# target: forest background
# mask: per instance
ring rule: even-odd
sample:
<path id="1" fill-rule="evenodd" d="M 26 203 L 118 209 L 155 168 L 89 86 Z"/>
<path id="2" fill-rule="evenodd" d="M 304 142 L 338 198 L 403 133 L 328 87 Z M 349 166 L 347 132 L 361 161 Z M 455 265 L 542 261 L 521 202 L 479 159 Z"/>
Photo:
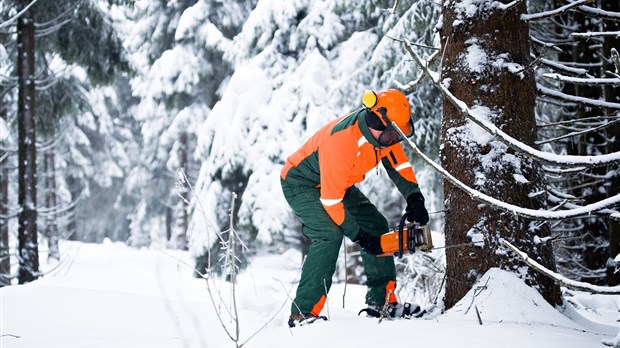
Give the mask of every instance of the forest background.
<path id="1" fill-rule="evenodd" d="M 62 262 L 62 240 L 100 243 L 108 238 L 138 248 L 177 248 L 191 251 L 197 271 L 221 272 L 228 268 L 222 255 L 236 239 L 238 266 L 245 267 L 255 253 L 278 253 L 290 248 L 307 248 L 298 223 L 280 193 L 278 174 L 285 158 L 325 122 L 359 108 L 364 89 L 400 88 L 410 97 L 416 132 L 413 141 L 430 161 L 406 144 L 431 216 L 431 227 L 454 249 L 422 259 L 398 261 L 407 285 L 426 289 L 428 303 L 445 284 L 449 307 L 490 267 L 504 267 L 535 284 L 551 304 L 561 304 L 557 287 L 526 269 L 502 243 L 507 239 L 568 279 L 604 286 L 618 286 L 620 155 L 620 60 L 618 56 L 620 5 L 611 1 L 365 1 L 228 1 L 206 0 L 150 1 L 15 1 L 0 1 L 0 214 L 2 286 L 28 282 L 45 275 L 39 269 L 40 255 Z M 390 220 L 397 223 L 405 203 L 382 169 L 369 173 L 361 188 Z M 362 283 L 364 278 L 354 244 L 344 242 L 352 257 L 345 259 L 336 274 L 337 280 Z M 455 280 L 461 274 L 470 274 L 466 282 Z M 437 171 L 430 162 L 445 166 Z"/>

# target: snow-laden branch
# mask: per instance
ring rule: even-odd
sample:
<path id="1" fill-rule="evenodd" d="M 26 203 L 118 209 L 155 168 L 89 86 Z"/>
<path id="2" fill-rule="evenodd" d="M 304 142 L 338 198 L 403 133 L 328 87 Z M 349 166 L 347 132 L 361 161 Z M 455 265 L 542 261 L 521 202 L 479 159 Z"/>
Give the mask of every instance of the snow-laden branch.
<path id="1" fill-rule="evenodd" d="M 620 85 L 620 78 L 580 78 L 568 76 L 563 75 L 555 73 L 546 73 L 542 75 L 543 77 L 559 81 L 582 85 L 589 85 L 593 86 L 610 85 L 616 86 Z"/>
<path id="2" fill-rule="evenodd" d="M 548 11 L 538 13 L 530 14 L 525 14 L 521 15 L 521 19 L 525 21 L 530 21 L 539 20 L 547 18 L 554 16 L 560 15 L 570 10 L 580 6 L 588 4 L 593 2 L 595 0 L 580 0 L 575 2 L 569 3 L 559 8 Z"/>
<path id="3" fill-rule="evenodd" d="M 620 163 L 620 152 L 616 152 L 608 154 L 592 156 L 560 155 L 553 154 L 541 151 L 525 144 L 512 137 L 501 130 L 483 116 L 470 109 L 467 104 L 457 98 L 444 85 L 440 83 L 440 76 L 437 72 L 431 71 L 426 63 L 413 49 L 409 42 L 405 38 L 405 46 L 407 50 L 419 66 L 429 77 L 432 83 L 443 92 L 442 93 L 454 107 L 458 109 L 465 117 L 492 135 L 498 140 L 515 150 L 540 162 L 560 166 L 572 166 L 576 165 L 595 166 L 599 166 Z M 615 106 L 620 110 L 620 104 L 601 101 L 597 106 L 606 107 Z"/>
<path id="4" fill-rule="evenodd" d="M 606 108 L 616 110 L 620 110 L 620 103 L 607 102 L 607 101 L 577 96 L 566 94 L 549 88 L 541 85 L 537 83 L 537 90 L 543 94 L 552 97 L 563 100 L 582 104 L 594 107 Z"/>
<path id="5" fill-rule="evenodd" d="M 617 31 L 613 32 L 597 32 L 577 33 L 571 33 L 570 36 L 578 38 L 586 38 L 584 39 L 595 37 L 615 37 L 620 38 L 620 31 Z"/>
<path id="6" fill-rule="evenodd" d="M 562 64 L 558 62 L 543 58 L 541 59 L 541 63 L 546 66 L 558 71 L 562 71 L 580 76 L 584 76 L 590 78 L 595 78 L 591 75 L 590 75 L 587 69 L 570 67 L 566 65 Z M 532 59 L 536 59 L 535 55 L 530 55 Z"/>
<path id="7" fill-rule="evenodd" d="M 551 49 L 559 53 L 562 53 L 563 51 L 562 49 L 555 44 L 542 41 L 542 40 L 531 35 L 530 36 L 530 40 L 534 43 L 543 46 L 544 48 Z"/>
<path id="8" fill-rule="evenodd" d="M 401 132 L 394 122 L 392 122 L 394 127 L 403 137 L 417 155 L 451 183 L 467 194 L 473 199 L 490 205 L 493 207 L 511 212 L 516 215 L 534 219 L 542 219 L 549 220 L 564 219 L 591 214 L 620 203 L 620 194 L 605 199 L 585 206 L 572 209 L 557 211 L 538 210 L 526 208 L 504 202 L 487 195 L 468 186 L 456 178 L 441 166 L 430 159 L 409 139 Z"/>
<path id="9" fill-rule="evenodd" d="M 509 242 L 503 239 L 503 244 L 517 254 L 521 258 L 523 262 L 527 264 L 539 272 L 549 277 L 559 284 L 563 286 L 577 290 L 584 291 L 597 294 L 618 295 L 620 294 L 620 286 L 607 287 L 603 286 L 599 286 L 583 282 L 581 282 L 569 279 L 555 272 L 548 269 L 529 257 L 526 253 L 521 251 Z"/>
<path id="10" fill-rule="evenodd" d="M 611 20 L 620 21 L 620 13 L 608 11 L 598 8 L 586 6 L 579 6 L 578 9 L 579 11 L 597 18 L 600 19 L 604 19 Z"/>
<path id="11" fill-rule="evenodd" d="M 494 6 L 500 10 L 506 11 L 516 6 L 524 0 L 515 0 L 511 2 L 506 4 L 496 1 L 492 4 Z"/>
<path id="12" fill-rule="evenodd" d="M 5 21 L 1 23 L 0 24 L 0 29 L 7 27 L 11 25 L 32 7 L 38 0 L 33 0 L 25 7 L 19 12 L 12 17 Z"/>

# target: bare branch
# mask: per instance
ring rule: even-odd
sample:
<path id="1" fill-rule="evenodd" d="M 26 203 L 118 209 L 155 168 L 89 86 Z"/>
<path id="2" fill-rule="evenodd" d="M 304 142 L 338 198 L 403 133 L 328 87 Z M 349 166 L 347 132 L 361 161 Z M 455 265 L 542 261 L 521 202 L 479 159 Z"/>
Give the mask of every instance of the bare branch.
<path id="1" fill-rule="evenodd" d="M 536 144 L 539 145 L 545 144 L 557 141 L 563 139 L 572 137 L 599 130 L 609 127 L 619 122 L 620 122 L 620 118 L 610 122 L 607 122 L 598 126 L 593 128 L 589 128 L 579 131 L 572 132 L 564 135 L 549 139 L 541 141 L 537 141 Z"/>
<path id="2" fill-rule="evenodd" d="M 598 116 L 582 118 L 555 122 L 549 123 L 545 123 L 537 124 L 537 127 L 540 128 L 557 127 L 558 126 L 576 124 L 588 126 L 597 126 L 601 124 L 606 121 L 610 121 L 614 122 L 620 118 L 620 114 L 613 116 Z M 597 121 L 595 122 L 588 123 L 591 121 Z"/>

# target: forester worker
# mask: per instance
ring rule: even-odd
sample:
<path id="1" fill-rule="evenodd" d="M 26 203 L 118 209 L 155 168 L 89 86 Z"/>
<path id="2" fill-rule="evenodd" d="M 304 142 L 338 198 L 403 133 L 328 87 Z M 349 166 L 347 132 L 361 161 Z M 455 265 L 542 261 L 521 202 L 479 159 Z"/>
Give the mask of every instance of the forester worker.
<path id="1" fill-rule="evenodd" d="M 292 327 L 326 318 L 320 315 L 323 308 L 332 282 L 343 234 L 361 246 L 361 255 L 367 280 L 366 311 L 368 316 L 378 316 L 387 300 L 389 316 L 403 316 L 411 314 L 412 308 L 398 302 L 395 294 L 396 284 L 396 272 L 393 257 L 379 257 L 383 252 L 380 242 L 380 236 L 389 230 L 388 221 L 355 185 L 363 181 L 367 173 L 377 166 L 380 160 L 389 176 L 407 202 L 406 213 L 407 220 L 424 225 L 428 223 L 428 213 L 412 167 L 400 143 L 404 139 L 394 127 L 392 121 L 408 138 L 415 134 L 409 102 L 403 93 L 394 89 L 377 92 L 366 91 L 362 98 L 363 107 L 328 123 L 320 129 L 299 149 L 288 158 L 281 172 L 281 184 L 285 198 L 302 223 L 302 233 L 312 241 L 303 266 L 295 298 L 291 306 L 291 314 L 288 324 Z"/>

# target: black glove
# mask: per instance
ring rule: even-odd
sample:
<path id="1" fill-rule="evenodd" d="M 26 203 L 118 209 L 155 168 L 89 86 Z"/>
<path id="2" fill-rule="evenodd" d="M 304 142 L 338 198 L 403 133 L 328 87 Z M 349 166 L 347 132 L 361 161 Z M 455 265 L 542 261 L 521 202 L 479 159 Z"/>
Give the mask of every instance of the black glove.
<path id="1" fill-rule="evenodd" d="M 429 221 L 428 213 L 424 205 L 425 200 L 422 194 L 418 192 L 409 195 L 407 198 L 406 217 L 408 221 L 413 222 L 417 222 L 422 225 L 426 225 Z"/>
<path id="2" fill-rule="evenodd" d="M 360 229 L 357 236 L 353 241 L 360 245 L 363 250 L 369 254 L 374 255 L 378 255 L 383 253 L 379 236 L 375 236 L 364 231 Z"/>

